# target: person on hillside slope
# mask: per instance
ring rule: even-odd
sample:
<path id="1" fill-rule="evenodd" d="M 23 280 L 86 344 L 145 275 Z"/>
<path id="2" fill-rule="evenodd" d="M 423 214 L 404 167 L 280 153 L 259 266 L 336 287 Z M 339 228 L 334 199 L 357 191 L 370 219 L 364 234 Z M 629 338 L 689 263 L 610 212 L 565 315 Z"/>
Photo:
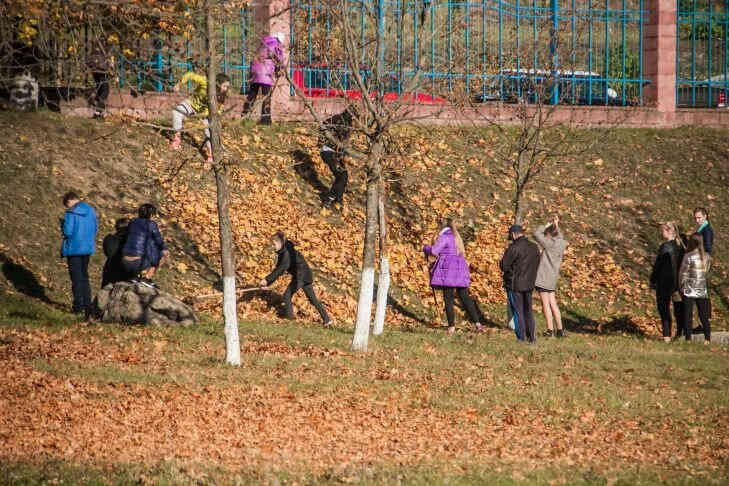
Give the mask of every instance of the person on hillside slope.
<path id="1" fill-rule="evenodd" d="M 284 314 L 286 319 L 295 319 L 292 304 L 292 297 L 299 289 L 303 290 L 308 300 L 316 309 L 320 315 L 324 327 L 331 327 L 331 320 L 325 308 L 317 298 L 313 286 L 313 274 L 303 255 L 295 249 L 295 244 L 286 238 L 284 233 L 279 231 L 270 238 L 277 255 L 276 267 L 270 274 L 260 281 L 260 287 L 267 288 L 285 273 L 289 273 L 292 277 L 290 282 L 283 294 Z"/>
<path id="2" fill-rule="evenodd" d="M 251 82 L 247 97 L 242 110 L 242 116 L 248 115 L 259 93 L 259 91 L 263 97 L 259 124 L 268 125 L 272 124 L 271 111 L 271 101 L 272 91 L 275 86 L 280 70 L 283 65 L 283 49 L 281 41 L 277 36 L 265 36 L 262 40 L 259 48 L 250 67 Z"/>
<path id="3" fill-rule="evenodd" d="M 156 222 L 151 219 L 156 213 L 156 208 L 151 204 L 142 204 L 138 211 L 138 217 L 133 219 L 129 224 L 127 237 L 122 250 L 122 264 L 125 270 L 138 282 L 149 287 L 156 288 L 157 286 L 153 279 L 163 259 L 169 255 L 166 246 Z"/>
<path id="4" fill-rule="evenodd" d="M 94 112 L 93 119 L 103 120 L 106 112 L 106 105 L 110 90 L 109 84 L 111 77 L 111 64 L 109 56 L 104 47 L 100 43 L 96 43 L 87 59 L 88 68 L 92 75 L 94 83 L 94 87 L 90 97 L 90 102 L 94 108 Z"/>
<path id="5" fill-rule="evenodd" d="M 443 224 L 443 228 L 432 246 L 424 246 L 423 250 L 426 256 L 433 256 L 437 258 L 430 270 L 430 284 L 433 288 L 442 289 L 449 332 L 455 332 L 454 295 L 456 293 L 469 320 L 473 323 L 478 333 L 484 329 L 474 302 L 470 297 L 468 289 L 470 285 L 470 272 L 465 257 L 465 251 L 463 241 L 454 220 L 448 217 Z"/>
<path id="6" fill-rule="evenodd" d="M 705 254 L 712 255 L 714 243 L 714 231 L 708 219 L 708 213 L 705 208 L 699 207 L 694 210 L 694 219 L 697 225 L 696 233 L 702 236 Z"/>
<path id="7" fill-rule="evenodd" d="M 115 226 L 115 233 L 107 235 L 103 241 L 103 250 L 106 257 L 106 261 L 103 268 L 101 287 L 102 288 L 109 284 L 127 280 L 132 277 L 125 269 L 122 263 L 122 249 L 126 242 L 128 231 L 129 220 L 126 218 L 116 219 Z"/>
<path id="8" fill-rule="evenodd" d="M 568 244 L 559 228 L 559 219 L 556 215 L 550 225 L 540 225 L 534 232 L 534 237 L 542 249 L 535 282 L 536 289 L 539 294 L 546 322 L 547 330 L 544 336 L 549 337 L 555 335 L 559 337 L 564 337 L 561 315 L 556 299 L 556 288 L 559 276 L 563 255 Z M 553 322 L 556 326 L 556 330 L 553 330 Z"/>
<path id="9" fill-rule="evenodd" d="M 328 208 L 335 203 L 342 202 L 344 193 L 346 190 L 348 179 L 348 172 L 344 162 L 345 151 L 342 146 L 337 146 L 328 139 L 325 132 L 329 132 L 330 135 L 343 145 L 350 135 L 354 118 L 353 107 L 350 106 L 340 113 L 331 117 L 325 121 L 320 139 L 320 144 L 321 148 L 320 153 L 322 159 L 331 171 L 334 177 L 334 181 L 328 193 L 324 196 L 323 205 Z"/>
<path id="10" fill-rule="evenodd" d="M 205 140 L 204 145 L 208 163 L 212 161 L 209 125 L 207 117 L 209 113 L 207 82 L 207 77 L 193 72 L 187 72 L 173 88 L 173 92 L 179 92 L 181 86 L 189 81 L 195 85 L 191 96 L 183 101 L 172 110 L 172 126 L 174 133 L 170 148 L 177 150 L 181 147 L 181 132 L 184 120 L 188 117 L 195 115 L 203 117 Z M 224 104 L 230 88 L 230 79 L 225 73 L 219 73 L 216 77 L 216 95 L 220 110 Z"/>
<path id="11" fill-rule="evenodd" d="M 512 225 L 509 229 L 509 239 L 511 243 L 505 252 L 500 263 L 500 267 L 503 274 L 503 281 L 511 311 L 514 317 L 515 331 L 517 339 L 532 344 L 536 343 L 535 330 L 535 323 L 532 308 L 532 293 L 534 289 L 540 258 L 539 249 L 537 245 L 526 238 L 523 228 L 519 225 Z"/>
<path id="12" fill-rule="evenodd" d="M 92 310 L 91 292 L 88 273 L 89 258 L 95 251 L 95 244 L 98 227 L 97 215 L 93 207 L 85 202 L 74 192 L 67 192 L 63 198 L 63 204 L 66 209 L 62 224 L 62 230 L 63 240 L 61 250 L 61 257 L 67 259 L 68 268 L 71 281 L 73 298 L 72 305 L 72 313 L 81 314 L 88 319 Z"/>
<path id="13" fill-rule="evenodd" d="M 675 317 L 678 337 L 684 334 L 682 311 L 683 303 L 678 292 L 679 286 L 679 270 L 684 254 L 685 249 L 676 227 L 673 223 L 665 223 L 660 226 L 662 236 L 664 240 L 658 249 L 658 253 L 651 273 L 650 280 L 651 287 L 655 289 L 657 307 L 662 325 L 662 334 L 665 342 L 669 342 L 671 338 L 671 301 L 673 305 L 673 312 Z"/>
<path id="14" fill-rule="evenodd" d="M 710 325 L 710 311 L 708 293 L 707 279 L 711 264 L 711 257 L 705 250 L 703 238 L 700 233 L 695 233 L 689 239 L 685 254 L 679 272 L 679 283 L 684 305 L 683 313 L 684 331 L 690 331 L 686 333 L 686 341 L 692 340 L 692 318 L 694 302 L 696 305 L 706 344 L 710 341 L 711 332 Z"/>
<path id="15" fill-rule="evenodd" d="M 701 235 L 703 239 L 705 253 L 711 256 L 714 248 L 714 231 L 708 219 L 708 211 L 702 207 L 698 207 L 693 211 L 694 219 L 697 225 L 696 233 Z M 709 318 L 711 318 L 712 310 L 710 296 L 707 295 L 708 313 Z M 701 326 L 692 331 L 695 332 L 701 332 Z"/>

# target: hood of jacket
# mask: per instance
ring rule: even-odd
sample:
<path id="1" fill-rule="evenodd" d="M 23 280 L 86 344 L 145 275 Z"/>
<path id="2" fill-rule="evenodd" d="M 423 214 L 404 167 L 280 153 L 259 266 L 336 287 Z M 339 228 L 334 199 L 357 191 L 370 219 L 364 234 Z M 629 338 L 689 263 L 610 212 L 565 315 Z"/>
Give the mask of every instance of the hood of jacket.
<path id="1" fill-rule="evenodd" d="M 93 211 L 90 205 L 82 201 L 81 201 L 66 211 L 81 217 L 85 217 L 89 215 Z"/>

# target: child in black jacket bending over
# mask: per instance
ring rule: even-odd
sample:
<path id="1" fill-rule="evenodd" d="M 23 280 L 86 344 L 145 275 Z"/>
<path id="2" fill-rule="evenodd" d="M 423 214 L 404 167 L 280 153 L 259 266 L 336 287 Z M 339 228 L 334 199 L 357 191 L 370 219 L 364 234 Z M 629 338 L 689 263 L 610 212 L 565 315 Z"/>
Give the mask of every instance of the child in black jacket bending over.
<path id="1" fill-rule="evenodd" d="M 261 280 L 260 285 L 265 288 L 271 285 L 287 271 L 293 277 L 283 295 L 285 319 L 295 319 L 292 307 L 292 295 L 302 288 L 309 301 L 318 311 L 325 327 L 331 327 L 331 320 L 325 309 L 316 296 L 313 287 L 313 274 L 302 254 L 295 249 L 294 243 L 286 239 L 284 233 L 279 231 L 272 236 L 271 241 L 277 253 L 277 263 L 275 268 L 268 276 Z"/>

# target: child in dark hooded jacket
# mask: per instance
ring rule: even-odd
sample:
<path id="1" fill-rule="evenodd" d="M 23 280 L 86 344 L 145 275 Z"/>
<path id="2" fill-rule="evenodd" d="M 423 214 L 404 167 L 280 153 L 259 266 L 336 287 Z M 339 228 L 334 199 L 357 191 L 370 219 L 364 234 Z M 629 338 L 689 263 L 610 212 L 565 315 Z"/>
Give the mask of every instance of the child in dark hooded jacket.
<path id="1" fill-rule="evenodd" d="M 128 231 L 129 220 L 126 218 L 120 218 L 115 223 L 115 233 L 107 235 L 103 241 L 103 250 L 107 259 L 103 267 L 101 288 L 109 284 L 124 281 L 134 277 L 135 276 L 126 271 L 122 263 L 122 249 L 126 242 Z"/>
<path id="2" fill-rule="evenodd" d="M 331 327 L 331 320 L 324 307 L 316 297 L 313 287 L 313 274 L 308 264 L 302 254 L 296 250 L 293 242 L 287 240 L 283 232 L 278 232 L 270 238 L 277 253 L 277 263 L 275 269 L 259 283 L 263 287 L 269 287 L 281 276 L 285 273 L 289 273 L 293 278 L 282 296 L 284 303 L 284 311 L 286 319 L 294 319 L 292 304 L 292 297 L 299 289 L 303 290 L 309 301 L 318 311 L 325 327 Z"/>

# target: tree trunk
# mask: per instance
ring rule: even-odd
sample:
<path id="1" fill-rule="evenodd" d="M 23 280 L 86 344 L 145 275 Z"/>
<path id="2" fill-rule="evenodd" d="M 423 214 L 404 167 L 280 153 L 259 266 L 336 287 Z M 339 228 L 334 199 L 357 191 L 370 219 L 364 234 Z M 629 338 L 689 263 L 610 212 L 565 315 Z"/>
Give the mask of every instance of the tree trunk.
<path id="1" fill-rule="evenodd" d="M 388 252 L 387 241 L 387 226 L 385 210 L 385 186 L 381 173 L 378 184 L 378 210 L 379 232 L 380 270 L 377 291 L 375 317 L 373 330 L 373 334 L 377 336 L 383 333 L 387 304 L 390 281 L 390 276 Z"/>
<path id="2" fill-rule="evenodd" d="M 225 325 L 226 351 L 226 363 L 236 366 L 240 365 L 240 345 L 238 331 L 235 280 L 235 264 L 234 260 L 232 227 L 229 214 L 229 194 L 226 167 L 222 158 L 220 141 L 221 125 L 217 111 L 216 84 L 217 64 L 215 54 L 215 26 L 213 16 L 213 0 L 206 0 L 206 27 L 208 39 L 208 95 L 209 113 L 208 117 L 210 134 L 211 152 L 213 159 L 213 167 L 216 183 L 223 284 L 223 310 Z"/>
<path id="3" fill-rule="evenodd" d="M 522 224 L 523 202 L 523 193 L 524 187 L 520 180 L 518 180 L 518 174 L 515 183 L 513 204 L 514 218 L 514 224 L 520 225 Z"/>
<path id="4" fill-rule="evenodd" d="M 521 194 L 517 193 L 515 197 L 513 205 L 514 213 L 514 224 L 521 225 L 523 208 L 522 207 Z"/>
<path id="5" fill-rule="evenodd" d="M 378 182 L 380 170 L 380 161 L 383 147 L 381 141 L 375 141 L 372 146 L 367 165 L 366 221 L 365 226 L 365 235 L 363 249 L 363 258 L 360 288 L 354 335 L 352 346 L 353 351 L 367 352 L 374 287 L 376 234 L 378 221 L 377 213 L 378 199 Z"/>

